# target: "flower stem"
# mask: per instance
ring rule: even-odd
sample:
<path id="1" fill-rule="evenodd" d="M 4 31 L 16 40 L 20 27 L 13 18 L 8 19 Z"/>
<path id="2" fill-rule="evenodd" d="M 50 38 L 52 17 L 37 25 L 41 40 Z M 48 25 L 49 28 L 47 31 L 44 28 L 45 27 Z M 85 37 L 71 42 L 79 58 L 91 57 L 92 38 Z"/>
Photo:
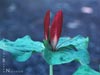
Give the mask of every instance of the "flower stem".
<path id="1" fill-rule="evenodd" d="M 53 75 L 53 65 L 49 65 L 49 75 Z"/>

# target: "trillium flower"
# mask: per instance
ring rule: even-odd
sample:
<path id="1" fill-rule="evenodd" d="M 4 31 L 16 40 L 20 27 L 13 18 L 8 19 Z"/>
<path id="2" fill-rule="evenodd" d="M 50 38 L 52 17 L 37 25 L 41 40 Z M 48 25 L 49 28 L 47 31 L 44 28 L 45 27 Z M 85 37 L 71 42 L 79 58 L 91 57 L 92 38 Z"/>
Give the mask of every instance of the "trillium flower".
<path id="1" fill-rule="evenodd" d="M 45 41 L 44 39 L 43 43 L 38 41 L 33 41 L 30 36 L 27 35 L 22 38 L 18 38 L 17 40 L 13 41 L 12 41 L 5 39 L 0 40 L 0 49 L 1 49 L 10 53 L 13 55 L 13 58 L 20 62 L 23 62 L 27 60 L 31 57 L 32 54 L 37 53 L 38 53 L 38 52 L 42 54 L 42 55 L 46 61 L 50 66 L 50 75 L 54 74 L 53 73 L 52 68 L 54 67 L 51 65 L 56 65 L 66 63 L 68 63 L 74 60 L 80 61 L 81 65 L 78 69 L 73 75 L 100 75 L 100 73 L 92 69 L 88 66 L 89 62 L 89 55 L 87 49 L 88 45 L 88 41 L 89 41 L 88 37 L 86 38 L 83 37 L 79 35 L 73 38 L 67 37 L 60 37 L 62 29 L 63 19 L 63 14 L 61 10 L 57 12 L 51 25 L 50 24 L 50 9 L 49 12 L 48 10 L 44 19 L 44 31 Z"/>
<path id="2" fill-rule="evenodd" d="M 65 37 L 60 37 L 62 29 L 63 19 L 63 14 L 61 10 L 58 11 L 54 17 L 53 21 L 54 22 L 50 23 L 50 11 L 49 9 L 46 13 L 46 14 L 44 18 L 44 36 L 45 40 L 44 41 L 44 45 L 45 49 L 43 50 L 43 54 L 44 58 L 47 62 L 48 63 L 52 65 L 55 65 L 64 63 L 68 63 L 74 60 L 78 60 L 81 64 L 87 64 L 89 63 L 89 59 L 87 49 L 86 51 L 88 44 L 88 38 L 85 38 L 81 36 L 76 36 L 75 38 Z M 81 55 L 79 54 L 84 53 Z M 79 55 L 81 56 L 78 56 Z"/>
<path id="3" fill-rule="evenodd" d="M 5 39 L 1 39 L 0 42 L 0 49 L 4 50 L 5 51 L 10 52 L 13 56 L 13 58 L 20 62 L 23 62 L 27 60 L 31 57 L 32 54 L 40 52 L 48 64 L 53 65 L 61 64 L 66 63 L 68 63 L 74 60 L 78 60 L 81 64 L 88 64 L 89 62 L 89 57 L 87 49 L 88 45 L 88 38 L 85 38 L 81 36 L 77 36 L 73 38 L 67 37 L 60 37 L 62 29 L 63 19 L 63 14 L 61 10 L 59 10 L 56 14 L 50 26 L 50 11 L 47 11 L 46 15 L 44 19 L 44 32 L 45 40 L 43 42 L 37 41 L 32 40 L 30 36 L 28 35 L 25 36 L 14 41 L 12 41 Z"/>
<path id="4" fill-rule="evenodd" d="M 47 12 L 44 19 L 44 30 L 45 40 L 47 40 L 51 46 L 54 51 L 56 48 L 57 43 L 61 34 L 63 21 L 63 14 L 61 10 L 57 12 L 55 16 L 51 25 L 50 27 L 50 10 L 48 11 Z"/>

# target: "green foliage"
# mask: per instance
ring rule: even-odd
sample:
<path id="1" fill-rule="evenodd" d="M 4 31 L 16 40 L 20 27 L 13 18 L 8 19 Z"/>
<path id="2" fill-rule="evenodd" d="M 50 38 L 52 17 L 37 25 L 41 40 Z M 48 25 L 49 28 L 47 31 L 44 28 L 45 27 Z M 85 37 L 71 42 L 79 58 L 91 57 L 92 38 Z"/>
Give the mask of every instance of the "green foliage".
<path id="1" fill-rule="evenodd" d="M 61 37 L 58 42 L 57 48 L 64 47 L 70 45 L 70 44 L 75 46 L 77 49 L 78 50 L 87 50 L 88 46 L 89 38 L 87 38 L 89 37 L 85 38 L 80 35 L 77 36 L 73 38 L 67 37 Z"/>
<path id="2" fill-rule="evenodd" d="M 70 39 L 72 38 L 67 37 L 69 38 L 61 37 L 60 39 L 57 46 L 57 50 L 55 51 L 51 50 L 53 49 L 49 47 L 48 43 L 44 42 L 44 43 L 48 45 L 45 45 L 45 49 L 43 53 L 44 57 L 48 64 L 55 65 L 59 64 L 68 63 L 74 60 L 75 60 L 79 61 L 82 65 L 90 63 L 89 62 L 89 55 L 87 50 L 88 44 L 88 38 L 85 38 L 81 36 L 75 36 L 77 37 Z"/>
<path id="3" fill-rule="evenodd" d="M 43 48 L 44 50 L 44 45 L 40 42 L 32 41 L 32 40 L 29 36 L 25 36 L 25 37 L 17 39 L 17 40 L 13 42 L 6 39 L 2 39 L 0 42 L 0 49 L 4 49 L 2 50 L 7 51 L 11 53 L 12 53 L 13 56 L 17 61 L 21 61 L 19 62 L 25 61 L 31 56 L 33 51 L 36 52 L 42 52 Z"/>
<path id="4" fill-rule="evenodd" d="M 100 73 L 90 68 L 87 64 L 89 64 L 89 55 L 87 50 L 88 44 L 89 39 L 87 38 L 85 38 L 81 36 L 77 36 L 73 38 L 65 37 L 61 37 L 59 40 L 55 51 L 52 50 L 52 48 L 47 40 L 43 40 L 45 41 L 42 43 L 37 41 L 33 41 L 29 36 L 24 36 L 26 37 L 20 38 L 18 39 L 14 41 L 15 42 L 5 39 L 0 40 L 0 49 L 2 49 L 2 50 L 10 52 L 13 56 L 13 58 L 17 60 L 18 61 L 23 62 L 29 59 L 32 54 L 36 52 L 40 52 L 42 53 L 44 58 L 48 64 L 52 65 L 56 65 L 66 63 L 68 63 L 72 61 L 77 61 L 81 63 L 81 65 L 78 69 L 73 75 L 100 75 Z"/>
<path id="5" fill-rule="evenodd" d="M 92 69 L 87 65 L 83 65 L 79 67 L 78 70 L 72 75 L 100 75 L 100 72 L 98 72 Z"/>

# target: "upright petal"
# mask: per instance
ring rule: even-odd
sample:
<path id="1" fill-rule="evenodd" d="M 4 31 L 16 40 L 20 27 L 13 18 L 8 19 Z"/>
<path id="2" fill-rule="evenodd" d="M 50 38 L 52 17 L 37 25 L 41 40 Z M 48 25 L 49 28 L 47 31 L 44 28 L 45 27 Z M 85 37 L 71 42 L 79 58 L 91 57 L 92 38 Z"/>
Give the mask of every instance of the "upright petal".
<path id="1" fill-rule="evenodd" d="M 52 23 L 52 25 L 50 31 L 50 38 L 51 44 L 54 50 L 56 46 L 56 45 L 61 34 L 63 21 L 63 14 L 61 10 L 59 11 L 58 11 L 54 18 L 54 19 Z"/>
<path id="2" fill-rule="evenodd" d="M 47 40 L 49 35 L 49 30 L 50 18 L 50 11 L 49 9 L 46 13 L 44 20 L 44 34 L 45 40 Z"/>

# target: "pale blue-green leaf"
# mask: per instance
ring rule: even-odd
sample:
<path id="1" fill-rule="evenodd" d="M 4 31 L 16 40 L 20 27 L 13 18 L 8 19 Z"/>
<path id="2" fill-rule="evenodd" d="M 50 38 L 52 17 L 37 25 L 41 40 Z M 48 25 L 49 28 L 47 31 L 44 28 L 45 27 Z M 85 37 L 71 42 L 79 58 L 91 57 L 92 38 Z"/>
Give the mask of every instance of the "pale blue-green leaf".
<path id="1" fill-rule="evenodd" d="M 64 47 L 64 46 L 73 45 L 79 50 L 83 49 L 86 50 L 88 46 L 89 37 L 88 39 L 88 37 L 86 38 L 83 37 L 79 35 L 73 38 L 65 37 L 61 37 L 58 42 L 57 48 Z M 64 40 L 65 40 L 65 41 L 64 42 Z"/>
<path id="2" fill-rule="evenodd" d="M 72 39 L 69 37 L 60 37 L 58 42 L 57 47 L 58 48 L 62 47 L 63 44 L 68 41 Z"/>
<path id="3" fill-rule="evenodd" d="M 84 50 L 80 51 L 82 50 L 78 51 L 77 52 L 75 48 L 71 46 L 72 47 L 68 46 L 65 48 L 61 48 L 60 50 L 54 51 L 47 49 L 45 49 L 43 54 L 44 58 L 48 64 L 55 65 L 59 64 L 68 63 L 75 60 L 79 61 L 82 65 L 90 63 L 89 62 L 89 56 L 87 51 L 82 51 Z"/>
<path id="4" fill-rule="evenodd" d="M 87 65 L 83 65 L 79 67 L 78 70 L 72 75 L 100 75 L 100 72 L 98 72 L 94 70 Z"/>
<path id="5" fill-rule="evenodd" d="M 21 60 L 20 58 L 23 58 L 22 60 L 24 60 L 26 59 L 24 58 L 25 56 L 27 60 L 28 59 L 33 51 L 36 52 L 42 52 L 43 49 L 44 51 L 44 47 L 43 43 L 35 41 L 34 41 L 28 36 L 24 36 L 26 37 L 20 38 L 15 41 L 14 42 L 6 39 L 0 40 L 0 49 L 5 50 L 3 51 L 7 51 L 13 54 L 15 58 L 19 60 L 20 59 L 21 62 Z"/>
<path id="6" fill-rule="evenodd" d="M 46 49 L 48 50 L 44 50 L 43 57 L 44 55 L 44 58 L 48 64 L 55 65 L 59 64 L 68 63 L 75 59 L 75 58 L 74 54 L 75 56 L 75 52 L 76 51 L 67 49 L 65 50 L 57 51 L 53 51 Z"/>
<path id="7" fill-rule="evenodd" d="M 68 38 L 63 37 L 65 38 L 60 38 L 60 39 L 58 43 L 59 45 L 57 46 L 61 46 L 55 51 L 51 50 L 53 49 L 50 49 L 48 45 L 47 46 L 45 49 L 43 54 L 45 59 L 46 60 L 48 64 L 56 65 L 59 64 L 68 63 L 74 60 L 75 60 L 79 61 L 82 65 L 87 64 L 89 64 L 89 55 L 87 49 L 88 43 L 88 39 L 81 36 L 78 36 L 72 39 Z"/>
<path id="8" fill-rule="evenodd" d="M 76 60 L 80 62 L 82 66 L 83 65 L 88 64 L 90 63 L 90 59 L 88 51 L 80 50 L 81 51 L 77 51 L 75 55 L 76 55 Z"/>
<path id="9" fill-rule="evenodd" d="M 23 62 L 27 60 L 31 57 L 32 53 L 33 52 L 23 52 L 23 53 L 19 55 L 15 55 L 14 53 L 13 57 L 14 59 L 20 62 Z"/>

